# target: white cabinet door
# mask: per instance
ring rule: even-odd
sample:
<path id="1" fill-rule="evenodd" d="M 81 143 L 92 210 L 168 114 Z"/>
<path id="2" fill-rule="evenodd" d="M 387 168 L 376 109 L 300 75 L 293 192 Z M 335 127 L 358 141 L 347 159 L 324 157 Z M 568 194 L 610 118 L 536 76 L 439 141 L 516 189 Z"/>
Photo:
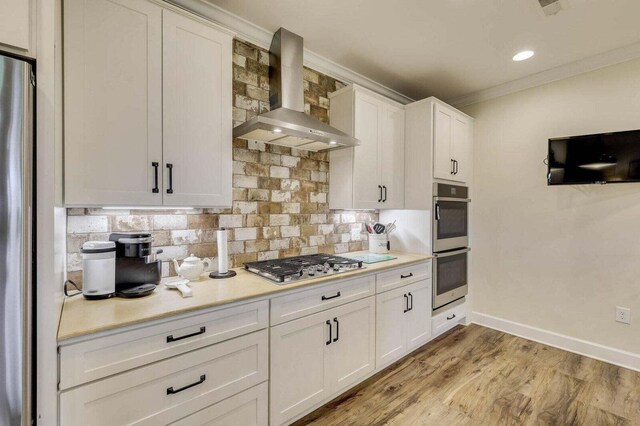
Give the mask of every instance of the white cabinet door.
<path id="1" fill-rule="evenodd" d="M 315 314 L 270 328 L 271 343 L 270 352 L 270 425 L 282 425 L 292 418 L 305 412 L 328 397 L 331 392 L 325 356 L 327 344 L 330 340 L 329 326 L 331 322 L 326 311 Z"/>
<path id="2" fill-rule="evenodd" d="M 331 393 L 333 394 L 346 389 L 357 383 L 375 369 L 375 297 L 368 298 L 335 308 L 326 312 L 332 323 L 332 339 L 331 344 L 327 346 L 327 366 L 328 372 L 331 376 Z"/>
<path id="3" fill-rule="evenodd" d="M 381 153 L 380 159 L 381 165 L 381 179 L 383 187 L 383 201 L 380 207 L 392 209 L 400 209 L 404 207 L 404 143 L 405 121 L 405 113 L 403 109 L 389 104 L 382 104 L 382 130 Z"/>
<path id="4" fill-rule="evenodd" d="M 231 36 L 206 25 L 165 9 L 163 15 L 163 125 L 165 185 L 164 204 L 175 206 L 230 206 L 232 189 L 232 115 L 232 40 Z"/>
<path id="5" fill-rule="evenodd" d="M 157 192 L 153 163 L 162 164 L 162 9 L 156 4 L 142 0 L 64 0 L 64 7 L 65 171 L 65 204 L 73 205 L 162 205 L 162 170 L 158 170 L 159 180 Z"/>
<path id="6" fill-rule="evenodd" d="M 434 178 L 452 180 L 453 178 L 453 166 L 452 143 L 453 138 L 452 131 L 452 124 L 454 120 L 454 111 L 439 104 L 435 104 L 434 111 L 434 136 L 433 140 L 434 148 L 434 161 L 433 167 L 434 173 Z"/>
<path id="7" fill-rule="evenodd" d="M 258 385 L 213 405 L 201 410 L 174 423 L 170 426 L 193 426 L 197 425 L 216 426 L 268 426 L 268 383 L 265 382 Z"/>
<path id="8" fill-rule="evenodd" d="M 380 171 L 381 161 L 380 145 L 382 136 L 382 106 L 381 101 L 364 93 L 355 92 L 355 137 L 360 140 L 361 144 L 355 148 L 353 169 L 354 179 L 354 209 L 375 209 L 381 206 L 382 192 L 381 188 L 382 182 Z"/>
<path id="9" fill-rule="evenodd" d="M 461 182 L 468 182 L 471 177 L 472 147 L 472 121 L 465 116 L 458 114 L 454 118 L 452 132 L 453 136 L 452 140 L 453 154 L 453 159 L 456 161 L 454 174 L 452 179 Z"/>
<path id="10" fill-rule="evenodd" d="M 407 294 L 409 298 L 409 305 L 410 309 L 406 316 L 407 326 L 407 350 L 408 352 L 426 343 L 431 335 L 431 314 L 432 310 L 431 295 L 432 290 L 431 283 L 431 279 L 426 279 L 410 285 L 406 287 Z"/>
<path id="11" fill-rule="evenodd" d="M 379 369 L 402 357 L 407 351 L 406 342 L 407 330 L 405 317 L 408 306 L 408 301 L 406 287 L 403 287 L 376 295 L 376 368 Z"/>
<path id="12" fill-rule="evenodd" d="M 36 5 L 30 0 L 0 0 L 0 46 L 4 45 L 24 51 L 23 54 L 30 50 L 31 46 L 31 24 L 32 8 Z"/>

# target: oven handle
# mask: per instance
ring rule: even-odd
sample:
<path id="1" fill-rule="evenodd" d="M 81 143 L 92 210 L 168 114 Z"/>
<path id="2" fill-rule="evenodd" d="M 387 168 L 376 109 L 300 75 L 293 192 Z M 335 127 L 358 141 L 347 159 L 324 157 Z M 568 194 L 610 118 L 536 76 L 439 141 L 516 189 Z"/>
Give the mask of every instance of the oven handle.
<path id="1" fill-rule="evenodd" d="M 466 253 L 470 251 L 472 249 L 468 248 L 464 248 L 464 249 L 457 250 L 449 252 L 439 253 L 435 253 L 432 255 L 436 258 L 442 258 L 457 255 Z"/>
<path id="2" fill-rule="evenodd" d="M 435 220 L 438 221 L 441 219 L 440 214 L 440 205 L 437 203 L 435 203 Z"/>
<path id="3" fill-rule="evenodd" d="M 434 201 L 446 201 L 459 202 L 470 203 L 472 199 L 468 198 L 464 198 L 444 197 L 439 197 L 437 196 L 432 198 L 434 198 Z"/>

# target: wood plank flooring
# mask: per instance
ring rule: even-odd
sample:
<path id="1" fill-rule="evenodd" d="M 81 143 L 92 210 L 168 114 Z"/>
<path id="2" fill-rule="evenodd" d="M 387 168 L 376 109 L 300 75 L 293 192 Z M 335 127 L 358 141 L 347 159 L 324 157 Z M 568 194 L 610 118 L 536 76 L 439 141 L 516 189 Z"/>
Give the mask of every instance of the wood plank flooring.
<path id="1" fill-rule="evenodd" d="M 554 348 L 477 325 L 457 327 L 295 423 L 296 426 L 307 425 L 321 426 L 378 425 L 640 425 L 640 373 Z"/>

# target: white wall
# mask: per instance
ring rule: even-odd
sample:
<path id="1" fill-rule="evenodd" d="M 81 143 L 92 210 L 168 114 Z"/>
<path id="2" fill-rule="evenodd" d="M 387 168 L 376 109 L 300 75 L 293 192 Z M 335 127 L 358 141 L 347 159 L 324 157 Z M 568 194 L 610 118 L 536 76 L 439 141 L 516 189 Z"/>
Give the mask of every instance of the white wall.
<path id="1" fill-rule="evenodd" d="M 547 140 L 551 137 L 633 129 L 640 129 L 640 60 L 635 60 L 467 107 L 464 111 L 475 118 L 473 212 L 472 219 L 473 254 L 471 264 L 473 311 L 612 347 L 640 354 L 640 184 L 598 185 L 547 187 L 545 177 L 546 167 L 542 162 L 547 153 Z M 615 305 L 629 307 L 632 311 L 632 326 L 614 322 Z"/>

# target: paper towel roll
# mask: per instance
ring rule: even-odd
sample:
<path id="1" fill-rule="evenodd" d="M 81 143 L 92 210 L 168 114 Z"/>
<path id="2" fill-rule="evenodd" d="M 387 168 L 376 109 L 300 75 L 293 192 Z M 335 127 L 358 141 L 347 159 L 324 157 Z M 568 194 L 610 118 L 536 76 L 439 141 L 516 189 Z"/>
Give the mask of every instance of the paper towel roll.
<path id="1" fill-rule="evenodd" d="M 226 274 L 228 271 L 228 258 L 227 235 L 227 230 L 224 228 L 220 228 L 217 232 L 217 240 L 218 262 L 218 274 Z"/>

